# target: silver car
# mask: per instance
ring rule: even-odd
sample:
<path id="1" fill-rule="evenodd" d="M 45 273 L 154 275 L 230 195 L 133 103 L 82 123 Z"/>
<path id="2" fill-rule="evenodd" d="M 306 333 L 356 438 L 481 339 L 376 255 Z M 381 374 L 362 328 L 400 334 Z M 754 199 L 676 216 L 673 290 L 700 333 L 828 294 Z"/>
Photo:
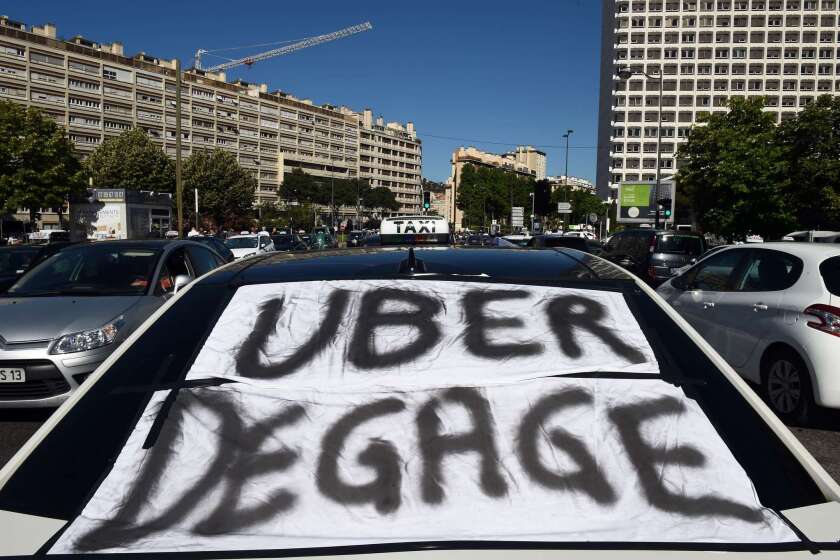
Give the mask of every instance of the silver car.
<path id="1" fill-rule="evenodd" d="M 112 351 L 155 310 L 184 285 L 224 263 L 221 257 L 206 246 L 194 242 L 152 240 L 148 241 L 118 241 L 69 246 L 29 271 L 0 299 L 0 408 L 54 407 L 63 402 Z"/>

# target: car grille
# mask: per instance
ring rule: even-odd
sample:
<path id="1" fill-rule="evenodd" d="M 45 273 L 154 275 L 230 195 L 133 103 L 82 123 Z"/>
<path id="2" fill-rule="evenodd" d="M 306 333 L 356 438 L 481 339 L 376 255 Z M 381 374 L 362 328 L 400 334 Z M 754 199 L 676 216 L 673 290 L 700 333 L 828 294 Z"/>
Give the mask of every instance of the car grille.
<path id="1" fill-rule="evenodd" d="M 56 396 L 70 391 L 70 386 L 55 365 L 45 360 L 21 360 L 17 361 L 0 361 L 0 367 L 23 367 L 26 371 L 27 381 L 20 383 L 0 383 L 0 401 L 40 399 Z"/>

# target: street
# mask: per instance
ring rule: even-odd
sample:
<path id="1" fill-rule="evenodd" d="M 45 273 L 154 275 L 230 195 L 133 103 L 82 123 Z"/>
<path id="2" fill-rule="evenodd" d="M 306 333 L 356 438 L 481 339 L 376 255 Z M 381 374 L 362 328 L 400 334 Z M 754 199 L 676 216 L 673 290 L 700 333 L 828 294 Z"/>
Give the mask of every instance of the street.
<path id="1" fill-rule="evenodd" d="M 813 424 L 806 428 L 794 426 L 790 428 L 809 451 L 834 479 L 840 481 L 840 412 L 821 410 Z M 35 410 L 31 411 L 0 411 L 0 466 L 4 465 L 49 416 L 50 410 Z"/>

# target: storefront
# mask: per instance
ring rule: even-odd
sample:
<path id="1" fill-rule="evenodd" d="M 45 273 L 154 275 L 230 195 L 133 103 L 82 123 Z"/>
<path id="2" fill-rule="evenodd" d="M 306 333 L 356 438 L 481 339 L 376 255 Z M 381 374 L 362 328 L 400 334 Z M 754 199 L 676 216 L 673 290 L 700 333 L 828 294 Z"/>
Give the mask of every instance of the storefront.
<path id="1" fill-rule="evenodd" d="M 172 196 L 168 193 L 154 193 L 146 191 L 135 191 L 123 189 L 90 189 L 85 197 L 72 200 L 70 206 L 71 237 L 76 240 L 85 239 L 99 240 L 104 239 L 134 239 L 161 238 L 172 226 Z"/>

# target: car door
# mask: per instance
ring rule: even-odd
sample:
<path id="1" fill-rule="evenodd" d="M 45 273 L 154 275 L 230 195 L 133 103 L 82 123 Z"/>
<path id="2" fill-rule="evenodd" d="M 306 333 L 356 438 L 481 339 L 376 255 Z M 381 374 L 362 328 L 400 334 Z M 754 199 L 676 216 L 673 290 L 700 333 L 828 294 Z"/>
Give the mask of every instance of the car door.
<path id="1" fill-rule="evenodd" d="M 732 290 L 734 280 L 750 250 L 742 249 L 728 249 L 705 259 L 677 280 L 674 285 L 681 288 L 670 301 L 673 307 L 717 350 L 721 353 L 723 342 L 717 324 L 719 320 L 717 305 L 721 297 Z"/>
<path id="2" fill-rule="evenodd" d="M 189 260 L 196 277 L 199 277 L 223 264 L 223 260 L 207 248 L 199 246 L 188 246 L 188 252 Z"/>
<path id="3" fill-rule="evenodd" d="M 781 305 L 785 290 L 791 287 L 798 279 L 802 271 L 803 263 L 799 258 L 781 251 L 766 249 L 752 249 L 733 286 L 733 290 L 722 295 L 716 305 L 717 321 L 719 326 L 722 343 L 721 353 L 733 368 L 739 368 L 746 365 L 761 340 L 765 338 L 776 327 L 783 315 Z"/>
<path id="4" fill-rule="evenodd" d="M 193 279 L 196 277 L 187 258 L 186 247 L 179 247 L 170 252 L 165 258 L 158 275 L 155 286 L 155 295 L 165 297 L 169 297 L 174 294 L 175 282 L 176 277 L 180 275 L 186 275 Z"/>

